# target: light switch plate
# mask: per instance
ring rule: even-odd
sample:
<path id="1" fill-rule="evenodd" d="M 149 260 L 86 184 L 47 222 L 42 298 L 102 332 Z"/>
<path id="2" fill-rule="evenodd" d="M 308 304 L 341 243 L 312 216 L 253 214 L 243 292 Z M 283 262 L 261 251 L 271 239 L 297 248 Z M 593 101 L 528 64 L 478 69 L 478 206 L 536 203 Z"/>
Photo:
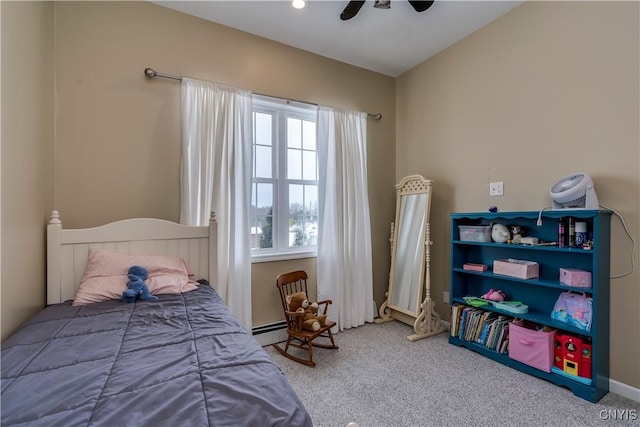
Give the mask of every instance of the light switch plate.
<path id="1" fill-rule="evenodd" d="M 491 182 L 489 185 L 489 195 L 492 196 L 502 196 L 503 194 L 503 183 L 504 182 L 501 181 L 497 182 Z"/>

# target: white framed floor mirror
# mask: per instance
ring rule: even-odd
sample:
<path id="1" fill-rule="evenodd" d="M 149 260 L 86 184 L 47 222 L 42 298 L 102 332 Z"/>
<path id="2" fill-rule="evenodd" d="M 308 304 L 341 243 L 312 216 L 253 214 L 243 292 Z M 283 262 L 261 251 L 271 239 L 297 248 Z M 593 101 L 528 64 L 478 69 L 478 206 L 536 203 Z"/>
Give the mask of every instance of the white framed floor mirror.
<path id="1" fill-rule="evenodd" d="M 396 186 L 396 207 L 395 220 L 391 225 L 391 263 L 388 290 L 385 295 L 386 299 L 379 309 L 379 317 L 374 320 L 376 324 L 396 320 L 414 326 L 414 334 L 408 335 L 407 339 L 414 341 L 444 332 L 448 329 L 442 325 L 440 317 L 434 308 L 435 304 L 431 297 L 430 282 L 430 250 L 432 243 L 430 236 L 430 212 L 433 181 L 425 179 L 422 175 L 411 175 L 403 178 Z"/>

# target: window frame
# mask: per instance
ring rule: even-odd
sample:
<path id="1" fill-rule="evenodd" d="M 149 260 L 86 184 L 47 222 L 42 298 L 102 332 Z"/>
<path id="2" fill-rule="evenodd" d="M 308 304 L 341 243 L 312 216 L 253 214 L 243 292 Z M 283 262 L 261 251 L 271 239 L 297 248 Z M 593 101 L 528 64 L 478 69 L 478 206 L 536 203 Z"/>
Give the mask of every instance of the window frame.
<path id="1" fill-rule="evenodd" d="M 316 164 L 316 175 L 318 180 L 292 179 L 287 178 L 288 167 L 287 162 L 287 136 L 288 118 L 310 121 L 317 124 L 317 106 L 298 102 L 254 94 L 253 97 L 252 114 L 263 113 L 272 115 L 272 160 L 271 164 L 272 172 L 272 178 L 254 178 L 254 163 L 252 163 L 252 188 L 255 183 L 265 182 L 273 184 L 272 236 L 273 248 L 251 249 L 251 255 L 252 263 L 308 258 L 317 257 L 317 244 L 293 248 L 288 246 L 289 223 L 289 183 L 319 186 L 319 172 L 318 164 Z M 254 145 L 255 136 L 252 136 L 252 150 Z M 317 140 L 316 142 L 316 162 L 317 160 Z"/>

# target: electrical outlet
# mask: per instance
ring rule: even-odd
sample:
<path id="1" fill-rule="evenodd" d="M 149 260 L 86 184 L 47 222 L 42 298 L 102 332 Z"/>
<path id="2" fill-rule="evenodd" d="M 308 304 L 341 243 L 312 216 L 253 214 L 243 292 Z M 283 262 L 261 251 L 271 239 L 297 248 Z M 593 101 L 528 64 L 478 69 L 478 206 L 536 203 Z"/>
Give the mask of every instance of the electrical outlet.
<path id="1" fill-rule="evenodd" d="M 450 300 L 450 297 L 449 292 L 445 291 L 443 294 L 443 302 L 449 304 Z"/>
<path id="2" fill-rule="evenodd" d="M 503 194 L 503 183 L 504 182 L 501 181 L 497 182 L 493 182 L 489 183 L 489 195 L 492 196 L 502 196 Z"/>

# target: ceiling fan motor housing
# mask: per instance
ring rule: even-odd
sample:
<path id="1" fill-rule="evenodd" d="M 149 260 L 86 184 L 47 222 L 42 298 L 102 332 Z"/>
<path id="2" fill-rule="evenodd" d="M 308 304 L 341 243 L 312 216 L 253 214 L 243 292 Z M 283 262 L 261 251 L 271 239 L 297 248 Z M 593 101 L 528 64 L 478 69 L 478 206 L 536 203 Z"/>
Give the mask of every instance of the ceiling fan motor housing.
<path id="1" fill-rule="evenodd" d="M 341 14 L 340 19 L 344 21 L 354 18 L 366 2 L 363 0 L 353 0 L 348 2 Z M 421 1 L 423 0 L 408 0 L 408 1 L 416 12 L 423 12 L 432 6 L 435 0 Z M 373 3 L 375 8 L 386 9 L 390 9 L 390 0 L 377 0 Z"/>

